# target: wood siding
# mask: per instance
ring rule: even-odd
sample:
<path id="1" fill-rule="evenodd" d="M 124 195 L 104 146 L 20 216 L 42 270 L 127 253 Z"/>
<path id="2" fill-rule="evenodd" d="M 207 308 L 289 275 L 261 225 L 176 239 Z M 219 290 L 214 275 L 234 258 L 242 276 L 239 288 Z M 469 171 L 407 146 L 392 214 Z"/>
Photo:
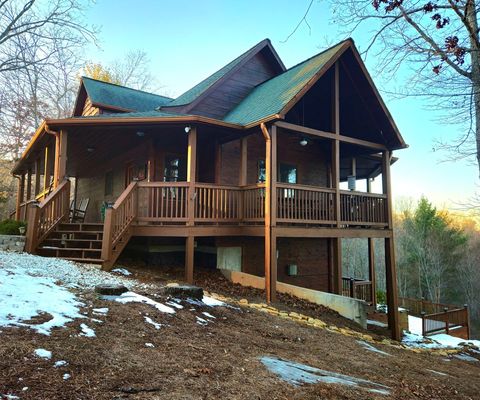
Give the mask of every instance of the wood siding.
<path id="1" fill-rule="evenodd" d="M 189 113 L 202 115 L 214 118 L 222 119 L 225 115 L 245 98 L 255 86 L 275 76 L 275 71 L 273 67 L 263 51 L 257 54 L 230 77 L 223 82 L 209 95 L 198 103 Z"/>
<path id="2" fill-rule="evenodd" d="M 93 106 L 90 100 L 91 99 L 87 97 L 84 104 L 82 114 L 82 116 L 94 116 L 100 114 L 100 112 L 99 108 Z"/>

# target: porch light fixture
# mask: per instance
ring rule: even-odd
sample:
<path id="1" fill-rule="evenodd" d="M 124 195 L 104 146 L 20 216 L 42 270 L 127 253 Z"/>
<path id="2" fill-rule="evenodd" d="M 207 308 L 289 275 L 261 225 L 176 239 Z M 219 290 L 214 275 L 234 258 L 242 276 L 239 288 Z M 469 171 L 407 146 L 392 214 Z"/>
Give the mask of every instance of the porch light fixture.
<path id="1" fill-rule="evenodd" d="M 144 137 L 145 135 L 146 134 L 142 131 L 137 131 L 136 134 L 138 137 Z"/>
<path id="2" fill-rule="evenodd" d="M 90 153 L 94 152 L 95 148 L 96 147 L 87 147 L 86 151 Z"/>
<path id="3" fill-rule="evenodd" d="M 186 126 L 184 129 L 187 134 L 190 132 L 191 128 L 191 126 Z"/>
<path id="4" fill-rule="evenodd" d="M 306 146 L 308 144 L 308 140 L 306 138 L 302 138 L 299 143 L 301 146 Z"/>

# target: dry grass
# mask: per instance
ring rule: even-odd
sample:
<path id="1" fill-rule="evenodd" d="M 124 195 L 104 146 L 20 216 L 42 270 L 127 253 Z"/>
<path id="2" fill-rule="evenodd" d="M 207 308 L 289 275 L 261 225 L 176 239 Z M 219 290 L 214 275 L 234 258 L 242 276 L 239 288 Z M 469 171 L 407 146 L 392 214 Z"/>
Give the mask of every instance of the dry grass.
<path id="1" fill-rule="evenodd" d="M 186 305 L 174 315 L 163 314 L 149 306 L 141 304 L 122 304 L 104 301 L 91 293 L 84 293 L 82 297 L 87 306 L 84 311 L 92 318 L 100 319 L 104 322 L 76 321 L 67 328 L 54 331 L 50 337 L 39 335 L 25 329 L 4 329 L 0 336 L 0 393 L 14 393 L 24 399 L 291 399 L 371 399 L 376 397 L 367 391 L 334 385 L 318 384 L 296 388 L 282 381 L 267 371 L 259 361 L 260 356 L 272 355 L 332 371 L 367 379 L 392 388 L 392 399 L 477 399 L 480 385 L 480 363 L 468 363 L 453 359 L 446 361 L 441 357 L 428 354 L 419 354 L 382 345 L 376 346 L 389 353 L 392 357 L 382 356 L 368 351 L 359 346 L 353 338 L 314 328 L 245 308 L 237 309 L 218 307 L 207 310 L 217 318 L 206 326 L 196 324 L 196 316 L 203 316 L 201 307 Z M 85 322 L 96 330 L 97 338 L 78 337 L 80 322 Z M 323 319 L 349 324 L 331 312 L 315 308 L 310 311 Z M 45 348 L 53 352 L 52 360 L 37 359 L 32 352 L 37 348 Z M 110 307 L 107 316 L 92 315 L 92 307 Z M 164 325 L 158 330 L 144 321 L 146 315 Z M 53 363 L 58 360 L 66 360 L 69 365 L 55 369 Z M 429 371 L 429 368 L 449 375 L 444 377 Z M 72 375 L 66 382 L 62 378 L 64 372 Z M 154 348 L 145 347 L 145 343 L 154 343 Z M 287 298 L 285 307 L 293 307 Z M 149 280 L 147 275 L 138 277 Z M 156 295 L 153 289 L 149 296 Z M 306 311 L 299 305 L 301 313 Z"/>

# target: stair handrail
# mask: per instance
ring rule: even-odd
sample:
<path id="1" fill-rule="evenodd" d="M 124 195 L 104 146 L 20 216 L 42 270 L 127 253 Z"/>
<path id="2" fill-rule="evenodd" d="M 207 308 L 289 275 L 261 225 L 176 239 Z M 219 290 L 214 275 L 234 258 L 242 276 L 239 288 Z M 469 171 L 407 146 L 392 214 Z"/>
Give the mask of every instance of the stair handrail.
<path id="1" fill-rule="evenodd" d="M 70 179 L 65 179 L 40 203 L 32 203 L 28 206 L 32 209 L 28 214 L 26 238 L 26 243 L 25 248 L 27 252 L 34 253 L 39 245 L 55 227 L 69 216 L 70 204 Z"/>
<path id="2" fill-rule="evenodd" d="M 132 181 L 116 201 L 113 206 L 107 208 L 105 212 L 104 228 L 103 233 L 101 258 L 102 258 L 104 267 L 108 265 L 112 259 L 113 251 L 116 245 L 122 237 L 129 229 L 132 224 L 136 219 L 137 215 L 137 181 Z"/>

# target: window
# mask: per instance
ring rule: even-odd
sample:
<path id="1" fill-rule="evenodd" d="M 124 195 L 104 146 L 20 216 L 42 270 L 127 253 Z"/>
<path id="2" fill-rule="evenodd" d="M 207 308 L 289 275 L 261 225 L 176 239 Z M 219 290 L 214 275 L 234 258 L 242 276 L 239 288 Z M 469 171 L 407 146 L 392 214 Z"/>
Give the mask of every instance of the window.
<path id="1" fill-rule="evenodd" d="M 259 160 L 258 163 L 258 178 L 257 182 L 260 183 L 261 183 L 265 182 L 266 178 L 266 171 L 265 160 Z"/>
<path id="2" fill-rule="evenodd" d="M 171 182 L 186 181 L 186 162 L 185 158 L 177 156 L 168 155 L 165 157 L 164 178 L 164 182 Z"/>
<path id="3" fill-rule="evenodd" d="M 297 170 L 296 166 L 280 163 L 279 168 L 279 181 L 285 183 L 297 184 Z"/>
<path id="4" fill-rule="evenodd" d="M 112 195 L 113 193 L 113 178 L 114 176 L 113 171 L 107 171 L 105 175 L 105 180 L 104 195 L 107 196 Z"/>

